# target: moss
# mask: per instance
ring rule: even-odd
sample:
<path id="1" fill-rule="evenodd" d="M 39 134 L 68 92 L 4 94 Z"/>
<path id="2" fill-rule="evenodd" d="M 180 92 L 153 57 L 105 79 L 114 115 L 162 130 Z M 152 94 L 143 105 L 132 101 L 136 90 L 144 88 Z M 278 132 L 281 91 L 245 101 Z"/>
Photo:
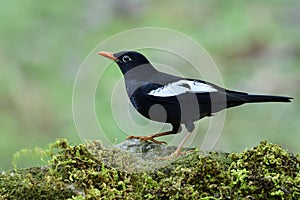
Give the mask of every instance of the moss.
<path id="1" fill-rule="evenodd" d="M 251 194 L 258 194 L 253 197 L 263 199 L 300 199 L 300 164 L 299 157 L 289 153 L 277 145 L 270 144 L 265 141 L 263 141 L 256 147 L 250 150 L 247 150 L 240 154 L 232 153 L 230 156 L 233 161 L 230 166 L 231 171 L 229 172 L 233 175 L 232 188 L 237 186 L 240 188 L 237 192 L 243 196 L 254 196 Z"/>
<path id="2" fill-rule="evenodd" d="M 151 165 L 152 170 L 140 171 L 133 172 L 129 170 L 134 166 L 145 169 L 139 162 L 145 162 L 132 153 L 125 152 L 118 149 L 104 149 L 100 142 L 93 142 L 72 146 L 63 138 L 54 143 L 45 151 L 51 158 L 46 167 L 34 167 L 27 169 L 16 169 L 0 173 L 0 199 L 123 199 L 300 199 L 300 160 L 298 155 L 294 155 L 283 150 L 280 146 L 263 141 L 258 146 L 240 153 L 209 152 L 205 153 L 195 150 L 184 155 L 170 162 L 157 165 Z"/>

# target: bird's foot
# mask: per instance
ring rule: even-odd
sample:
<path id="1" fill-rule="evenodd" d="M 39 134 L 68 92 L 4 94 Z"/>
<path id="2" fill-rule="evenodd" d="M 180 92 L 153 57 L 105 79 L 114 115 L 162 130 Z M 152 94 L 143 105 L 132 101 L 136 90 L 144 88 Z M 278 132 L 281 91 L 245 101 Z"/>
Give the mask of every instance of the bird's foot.
<path id="1" fill-rule="evenodd" d="M 176 151 L 172 153 L 172 154 L 168 156 L 156 158 L 159 160 L 169 160 L 177 157 L 181 155 L 183 155 L 189 152 L 183 152 L 176 150 Z"/>
<path id="2" fill-rule="evenodd" d="M 162 141 L 163 142 L 159 141 L 158 141 L 153 138 L 156 136 L 152 135 L 148 135 L 150 136 L 128 136 L 127 139 L 140 139 L 141 142 L 145 142 L 149 140 L 155 143 L 160 144 L 167 144 L 166 142 Z"/>

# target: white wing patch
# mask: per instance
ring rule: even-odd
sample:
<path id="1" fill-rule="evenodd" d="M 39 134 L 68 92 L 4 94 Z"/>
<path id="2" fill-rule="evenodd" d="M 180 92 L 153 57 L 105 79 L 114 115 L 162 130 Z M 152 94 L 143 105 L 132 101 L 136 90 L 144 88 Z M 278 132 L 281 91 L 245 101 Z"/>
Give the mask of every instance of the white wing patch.
<path id="1" fill-rule="evenodd" d="M 219 91 L 210 85 L 207 85 L 207 84 L 195 81 L 183 80 L 179 80 L 181 81 L 174 82 L 162 87 L 156 89 L 149 92 L 148 94 L 153 96 L 166 97 L 174 96 L 182 94 L 187 92 L 190 93 L 202 93 L 211 92 L 215 92 Z"/>

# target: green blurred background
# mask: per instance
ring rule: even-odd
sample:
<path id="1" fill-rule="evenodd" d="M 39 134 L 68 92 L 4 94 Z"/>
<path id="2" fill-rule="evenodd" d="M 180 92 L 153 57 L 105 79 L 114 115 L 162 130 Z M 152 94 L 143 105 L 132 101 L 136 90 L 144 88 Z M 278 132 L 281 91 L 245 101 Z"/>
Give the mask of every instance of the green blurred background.
<path id="1" fill-rule="evenodd" d="M 279 144 L 293 152 L 300 152 L 300 122 L 299 102 L 300 94 L 300 1 L 250 1 L 195 1 L 124 0 L 100 1 L 59 0 L 41 2 L 30 0 L 0 1 L 0 137 L 0 169 L 10 169 L 12 156 L 18 150 L 24 148 L 44 147 L 57 138 L 66 137 L 73 144 L 81 142 L 74 125 L 72 113 L 72 90 L 77 70 L 85 57 L 97 44 L 112 35 L 131 28 L 154 26 L 173 29 L 191 36 L 207 50 L 218 66 L 227 88 L 257 93 L 269 93 L 293 96 L 295 99 L 292 104 L 276 104 L 250 105 L 230 110 L 227 115 L 223 133 L 215 149 L 229 151 L 241 151 L 245 148 L 250 148 L 263 139 Z M 117 80 L 121 75 L 117 68 L 111 72 L 112 79 Z M 114 127 L 113 120 L 105 125 Z M 25 167 L 26 158 L 22 161 Z M 111 131 L 119 131 L 113 127 Z"/>

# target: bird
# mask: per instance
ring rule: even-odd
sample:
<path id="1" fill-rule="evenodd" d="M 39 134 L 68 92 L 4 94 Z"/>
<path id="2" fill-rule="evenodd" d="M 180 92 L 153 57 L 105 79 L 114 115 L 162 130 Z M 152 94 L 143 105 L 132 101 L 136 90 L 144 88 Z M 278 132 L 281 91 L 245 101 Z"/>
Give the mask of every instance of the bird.
<path id="1" fill-rule="evenodd" d="M 292 97 L 267 95 L 259 95 L 225 89 L 215 84 L 202 80 L 181 77 L 158 71 L 143 54 L 135 51 L 124 51 L 113 53 L 101 51 L 98 54 L 114 61 L 119 67 L 124 77 L 127 94 L 134 108 L 143 116 L 151 120 L 164 123 L 171 124 L 172 129 L 169 131 L 153 134 L 146 136 L 130 136 L 126 139 L 140 139 L 140 141 L 151 141 L 160 144 L 167 144 L 164 142 L 158 141 L 154 138 L 179 133 L 182 129 L 182 124 L 187 128 L 187 133 L 177 148 L 167 159 L 176 157 L 181 154 L 182 147 L 195 128 L 194 122 L 206 117 L 210 117 L 218 112 L 228 108 L 234 107 L 249 103 L 274 102 L 291 102 Z"/>

